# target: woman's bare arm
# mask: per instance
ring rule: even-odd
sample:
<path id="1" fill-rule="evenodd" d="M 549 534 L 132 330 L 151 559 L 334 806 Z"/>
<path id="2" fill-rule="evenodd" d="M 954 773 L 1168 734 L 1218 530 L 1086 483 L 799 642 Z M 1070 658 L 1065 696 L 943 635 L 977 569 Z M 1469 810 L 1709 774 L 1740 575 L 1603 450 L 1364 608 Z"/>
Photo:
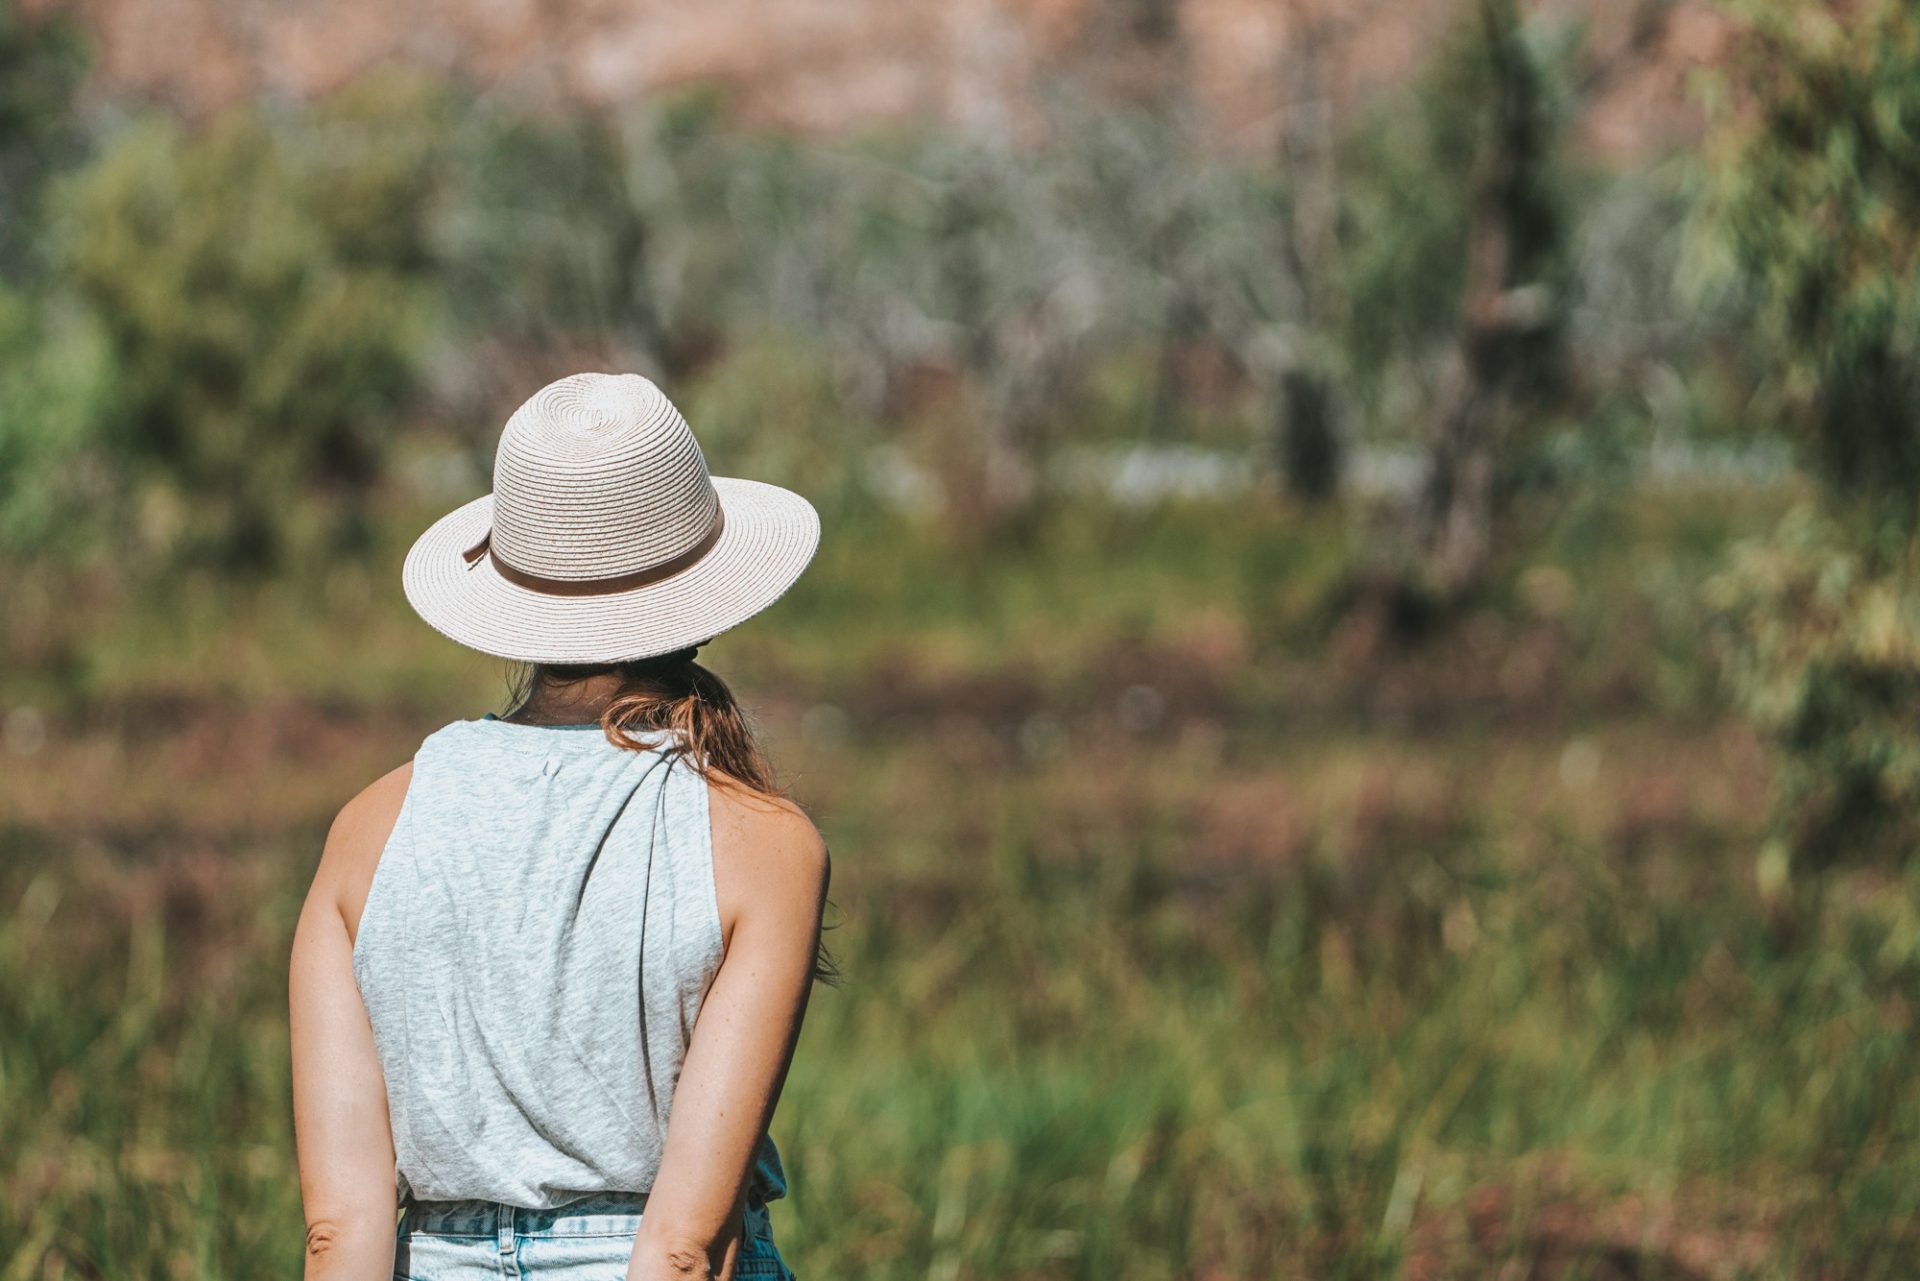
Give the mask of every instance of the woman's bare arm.
<path id="1" fill-rule="evenodd" d="M 753 1153 L 769 1121 L 785 1077 L 809 993 L 829 873 L 826 845 L 804 813 L 787 801 L 756 797 L 730 786 L 715 786 L 710 792 L 715 872 L 726 939 L 725 959 L 702 1004 L 673 1100 L 663 1157 L 642 1220 L 628 1274 L 630 1281 L 725 1275 L 731 1270 L 739 1212 Z"/>
<path id="2" fill-rule="evenodd" d="M 290 1012 L 296 1144 L 307 1229 L 305 1277 L 310 1281 L 389 1281 L 394 1266 L 396 1211 L 393 1146 L 384 1080 L 353 971 L 349 913 L 356 922 L 376 862 L 396 819 L 410 774 L 410 765 L 385 776 L 350 802 L 335 820 L 296 929 L 290 968 Z"/>

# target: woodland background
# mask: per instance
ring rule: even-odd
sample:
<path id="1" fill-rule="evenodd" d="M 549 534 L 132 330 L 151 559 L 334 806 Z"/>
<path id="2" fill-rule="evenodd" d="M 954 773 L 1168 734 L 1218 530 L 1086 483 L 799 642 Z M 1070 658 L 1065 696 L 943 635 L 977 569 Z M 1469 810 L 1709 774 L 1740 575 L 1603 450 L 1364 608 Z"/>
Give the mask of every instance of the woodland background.
<path id="1" fill-rule="evenodd" d="M 1897 0 L 1375 5 L 1198 0 L 678 5 L 0 2 L 0 1281 L 296 1276 L 302 1235 L 290 1131 L 284 977 L 292 923 L 333 811 L 445 720 L 501 708 L 505 674 L 415 621 L 397 587 L 403 550 L 434 515 L 483 490 L 504 415 L 547 380 L 586 368 L 649 373 L 686 409 L 715 471 L 787 483 L 815 500 L 827 530 L 815 569 L 773 612 L 703 654 L 737 686 L 833 848 L 839 989 L 819 992 L 774 1129 L 795 1180 L 775 1230 L 800 1276 L 984 1278 L 1899 1278 L 1920 1248 L 1920 603 L 1913 576 L 1920 458 L 1920 13 Z"/>

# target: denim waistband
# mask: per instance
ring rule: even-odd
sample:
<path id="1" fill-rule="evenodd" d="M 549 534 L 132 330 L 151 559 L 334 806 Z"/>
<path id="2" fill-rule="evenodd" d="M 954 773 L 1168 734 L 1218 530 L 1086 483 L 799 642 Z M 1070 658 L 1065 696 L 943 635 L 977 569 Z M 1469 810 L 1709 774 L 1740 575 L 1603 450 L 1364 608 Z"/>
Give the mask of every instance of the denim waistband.
<path id="1" fill-rule="evenodd" d="M 648 1198 L 646 1193 L 605 1191 L 578 1198 L 558 1207 L 541 1209 L 514 1206 L 485 1200 L 407 1201 L 399 1226 L 401 1232 L 440 1236 L 496 1237 L 508 1241 L 517 1236 L 558 1236 L 633 1233 Z"/>

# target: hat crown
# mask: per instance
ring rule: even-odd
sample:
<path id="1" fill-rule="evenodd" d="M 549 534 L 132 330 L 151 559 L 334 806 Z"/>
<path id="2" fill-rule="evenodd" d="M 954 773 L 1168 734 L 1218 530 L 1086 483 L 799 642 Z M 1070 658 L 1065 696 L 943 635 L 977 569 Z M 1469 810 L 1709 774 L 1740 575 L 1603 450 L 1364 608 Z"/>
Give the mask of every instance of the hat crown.
<path id="1" fill-rule="evenodd" d="M 586 581 L 646 571 L 688 553 L 710 534 L 720 503 L 700 448 L 684 418 L 654 383 L 638 375 L 577 374 L 552 382 L 525 402 L 506 423 L 496 456 L 491 541 L 494 556 L 521 572 L 559 580 Z"/>

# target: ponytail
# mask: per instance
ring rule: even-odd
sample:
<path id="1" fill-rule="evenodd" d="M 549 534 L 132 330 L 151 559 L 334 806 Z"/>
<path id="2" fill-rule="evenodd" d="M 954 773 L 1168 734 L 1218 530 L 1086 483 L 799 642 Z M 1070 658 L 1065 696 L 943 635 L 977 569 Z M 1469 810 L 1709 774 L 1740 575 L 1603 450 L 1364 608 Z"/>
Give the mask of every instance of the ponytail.
<path id="1" fill-rule="evenodd" d="M 576 665 L 533 664 L 514 688 L 515 704 L 522 703 L 544 684 L 568 684 L 597 675 L 618 674 L 620 686 L 603 711 L 599 722 L 609 741 L 626 750 L 647 750 L 640 737 L 670 730 L 682 756 L 709 783 L 740 786 L 764 796 L 785 795 L 772 767 L 726 681 L 694 661 L 699 645 L 664 655 L 621 663 Z"/>

